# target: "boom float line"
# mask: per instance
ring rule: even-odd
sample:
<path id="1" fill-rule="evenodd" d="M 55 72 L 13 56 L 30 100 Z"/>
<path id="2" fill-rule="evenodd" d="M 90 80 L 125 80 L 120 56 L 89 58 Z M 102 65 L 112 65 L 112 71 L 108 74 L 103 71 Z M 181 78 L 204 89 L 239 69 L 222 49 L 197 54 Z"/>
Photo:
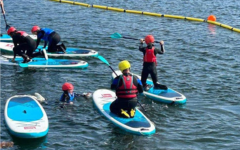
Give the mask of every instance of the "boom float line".
<path id="1" fill-rule="evenodd" d="M 84 3 L 77 2 L 65 0 L 49 0 L 52 1 L 63 3 L 66 3 L 74 5 L 78 5 L 86 7 L 91 7 L 101 9 L 111 10 L 112 11 L 123 12 L 137 14 L 152 16 L 159 17 L 173 18 L 177 19 L 181 19 L 185 20 L 201 22 L 205 22 L 219 26 L 233 31 L 238 32 L 240 33 L 240 29 L 236 28 L 234 28 L 231 26 L 224 24 L 223 24 L 219 22 L 208 20 L 203 19 L 199 18 L 188 17 L 175 15 L 162 14 L 149 12 L 145 12 L 134 10 L 127 10 L 119 8 L 105 6 L 99 5 L 92 5 Z"/>

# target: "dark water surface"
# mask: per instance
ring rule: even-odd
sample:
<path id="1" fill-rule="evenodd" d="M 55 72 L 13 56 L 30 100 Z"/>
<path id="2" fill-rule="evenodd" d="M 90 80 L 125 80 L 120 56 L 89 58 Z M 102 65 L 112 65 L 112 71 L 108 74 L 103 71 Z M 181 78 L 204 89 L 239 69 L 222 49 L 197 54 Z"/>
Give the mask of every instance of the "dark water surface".
<path id="1" fill-rule="evenodd" d="M 109 88 L 111 70 L 105 64 L 94 58 L 83 58 L 90 64 L 87 70 L 30 69 L 23 69 L 12 66 L 1 65 L 1 141 L 13 141 L 15 144 L 13 149 L 58 149 L 62 150 L 69 149 L 167 149 L 240 149 L 240 83 L 239 79 L 240 75 L 240 47 L 239 42 L 240 34 L 220 27 L 204 23 L 123 13 L 53 2 L 45 0 L 5 0 L 5 6 L 8 23 L 19 29 L 29 33 L 33 25 L 52 28 L 60 34 L 64 42 L 68 47 L 82 47 L 96 50 L 109 61 L 112 67 L 116 70 L 119 61 L 126 59 L 131 62 L 133 72 L 141 74 L 142 55 L 138 50 L 138 41 L 122 39 L 114 40 L 108 37 L 115 32 L 136 38 L 142 38 L 148 34 L 153 34 L 157 40 L 164 40 L 166 52 L 163 56 L 158 55 L 158 77 L 160 82 L 184 94 L 188 98 L 185 106 L 174 106 L 156 103 L 144 98 L 141 101 L 147 111 L 146 116 L 156 124 L 156 134 L 149 137 L 137 136 L 126 133 L 116 127 L 96 111 L 91 100 L 78 98 L 74 106 L 60 109 L 57 102 L 61 95 L 61 86 L 66 81 L 74 83 L 76 93 L 93 92 L 100 88 Z M 137 1 L 115 0 L 111 1 L 101 0 L 83 0 L 84 3 L 108 6 L 167 14 L 188 16 L 206 19 L 210 14 L 214 14 L 220 22 L 240 29 L 240 2 L 235 0 L 223 1 L 209 1 L 197 0 L 193 1 L 179 0 L 172 1 L 142 0 Z M 32 94 L 36 92 L 42 94 L 47 100 L 47 104 L 43 104 L 49 119 L 49 134 L 44 138 L 33 140 L 22 140 L 12 137 L 7 130 L 4 121 L 4 109 L 5 101 L 10 97 L 20 93 L 25 94 Z M 1 32 L 5 33 L 5 24 L 1 15 Z"/>

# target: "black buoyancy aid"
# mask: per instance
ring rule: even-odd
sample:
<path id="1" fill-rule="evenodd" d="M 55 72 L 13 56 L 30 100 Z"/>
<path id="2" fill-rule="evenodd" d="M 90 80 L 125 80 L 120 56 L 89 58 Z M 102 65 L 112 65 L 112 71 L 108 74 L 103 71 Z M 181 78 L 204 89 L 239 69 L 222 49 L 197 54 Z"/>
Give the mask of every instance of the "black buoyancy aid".
<path id="1" fill-rule="evenodd" d="M 154 62 L 156 64 L 157 63 L 156 56 L 154 53 L 154 49 L 156 48 L 152 47 L 152 49 L 148 49 L 146 46 L 145 56 L 144 54 L 143 61 L 146 62 Z"/>
<path id="2" fill-rule="evenodd" d="M 133 75 L 129 74 L 127 76 L 123 75 L 120 76 L 117 87 L 119 87 L 116 90 L 116 94 L 118 98 L 133 98 L 137 97 L 137 93 L 138 93 L 137 87 L 133 84 Z M 122 84 L 123 85 L 119 86 L 119 83 L 122 79 Z"/>

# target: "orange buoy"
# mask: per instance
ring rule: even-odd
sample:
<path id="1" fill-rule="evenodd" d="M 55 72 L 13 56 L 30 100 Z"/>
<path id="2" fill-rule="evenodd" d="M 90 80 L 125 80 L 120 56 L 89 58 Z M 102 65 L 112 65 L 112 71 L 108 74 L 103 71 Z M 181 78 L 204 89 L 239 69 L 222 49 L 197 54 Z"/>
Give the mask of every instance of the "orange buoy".
<path id="1" fill-rule="evenodd" d="M 212 21 L 216 21 L 216 17 L 214 15 L 210 15 L 207 20 Z"/>

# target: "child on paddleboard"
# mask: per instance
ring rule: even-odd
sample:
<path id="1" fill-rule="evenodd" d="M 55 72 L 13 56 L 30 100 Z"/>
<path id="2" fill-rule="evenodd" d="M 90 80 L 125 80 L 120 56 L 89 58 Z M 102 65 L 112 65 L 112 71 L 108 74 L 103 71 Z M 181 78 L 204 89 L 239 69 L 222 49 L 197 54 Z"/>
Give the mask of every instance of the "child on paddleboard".
<path id="1" fill-rule="evenodd" d="M 13 62 L 15 62 L 16 55 L 23 57 L 24 61 L 21 63 L 26 63 L 30 61 L 31 61 L 31 59 L 40 55 L 44 55 L 45 51 L 39 52 L 34 53 L 36 47 L 36 43 L 26 32 L 22 31 L 17 31 L 17 29 L 13 27 L 10 27 L 7 32 L 8 35 L 11 36 L 14 44 L 14 48 L 13 49 L 14 55 L 12 61 Z"/>
<path id="2" fill-rule="evenodd" d="M 137 76 L 131 74 L 130 71 L 130 67 L 131 67 L 130 63 L 126 60 L 119 62 L 119 69 L 121 70 L 122 74 L 122 75 L 116 77 L 113 81 L 112 86 L 111 84 L 111 89 L 116 90 L 116 93 L 117 99 L 111 103 L 110 107 L 110 111 L 115 114 L 121 117 L 128 118 L 133 118 L 135 114 L 135 108 L 137 104 L 137 96 L 139 93 L 143 93 L 143 89 L 141 81 L 139 80 Z"/>
<path id="3" fill-rule="evenodd" d="M 150 88 L 149 87 L 146 82 L 149 74 L 150 74 L 154 85 L 155 90 L 156 89 L 162 89 L 167 90 L 168 88 L 164 85 L 159 84 L 157 81 L 158 81 L 157 76 L 157 69 L 156 71 L 157 60 L 156 55 L 158 54 L 162 54 L 165 52 L 164 45 L 164 41 L 159 41 L 161 49 L 162 50 L 155 48 L 154 43 L 154 37 L 151 35 L 147 35 L 145 38 L 145 42 L 147 45 L 147 47 L 143 47 L 143 43 L 144 41 L 142 38 L 140 41 L 139 51 L 141 51 L 142 52 L 144 57 L 143 58 L 143 67 L 141 77 L 141 81 L 143 85 L 145 91 L 146 91 Z"/>
<path id="4" fill-rule="evenodd" d="M 45 44 L 44 42 L 44 47 L 43 47 L 44 49 L 47 45 L 48 43 L 48 47 L 47 51 L 50 52 L 55 52 L 59 51 L 60 52 L 64 52 L 64 53 L 66 52 L 66 48 L 64 44 L 61 42 L 61 38 L 58 33 L 51 29 L 47 28 L 41 28 L 38 26 L 33 26 L 32 31 L 31 29 L 32 34 L 37 35 L 37 41 L 36 48 L 37 48 L 40 42 L 40 40 L 44 40 Z"/>
<path id="5" fill-rule="evenodd" d="M 86 98 L 90 98 L 92 94 L 93 93 L 89 93 L 77 94 L 73 92 L 74 88 L 74 86 L 70 83 L 67 82 L 63 84 L 62 87 L 63 93 L 60 99 L 60 102 L 68 103 L 69 104 L 73 104 L 73 102 L 75 98 L 75 97 L 79 97 L 81 96 Z"/>

